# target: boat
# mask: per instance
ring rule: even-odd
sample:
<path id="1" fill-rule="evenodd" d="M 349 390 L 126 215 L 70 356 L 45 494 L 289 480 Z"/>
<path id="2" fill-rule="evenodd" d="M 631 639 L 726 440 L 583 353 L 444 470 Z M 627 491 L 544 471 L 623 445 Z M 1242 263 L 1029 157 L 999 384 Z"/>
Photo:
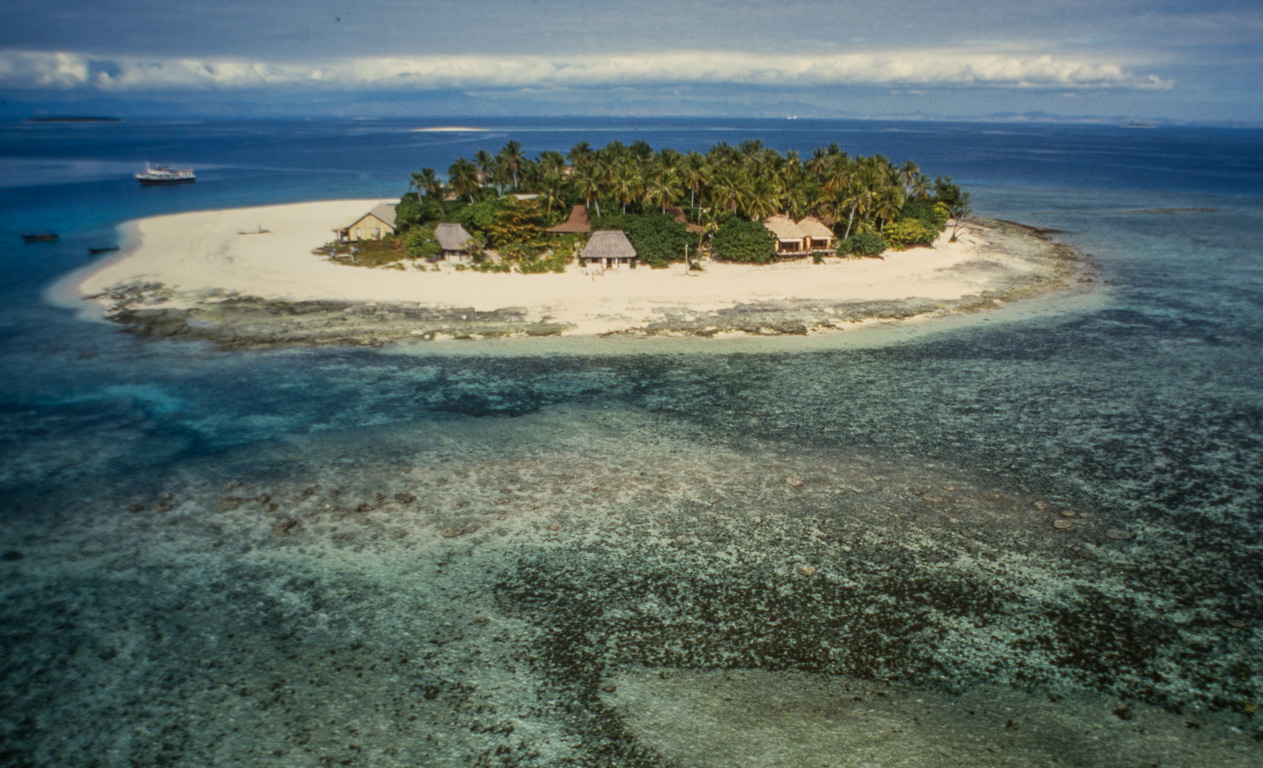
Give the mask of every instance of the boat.
<path id="1" fill-rule="evenodd" d="M 147 164 L 145 171 L 135 174 L 135 178 L 143 185 L 160 185 L 196 182 L 196 175 L 193 169 L 179 169 L 166 166 L 158 166 L 152 167 Z"/>
<path id="2" fill-rule="evenodd" d="M 117 245 L 110 246 L 94 247 L 89 247 L 88 250 L 90 254 L 99 254 L 109 252 L 118 251 L 121 247 Z"/>
<path id="3" fill-rule="evenodd" d="M 59 235 L 55 233 L 33 233 L 31 234 L 23 234 L 22 237 L 25 242 L 35 242 L 54 241 L 59 239 Z"/>

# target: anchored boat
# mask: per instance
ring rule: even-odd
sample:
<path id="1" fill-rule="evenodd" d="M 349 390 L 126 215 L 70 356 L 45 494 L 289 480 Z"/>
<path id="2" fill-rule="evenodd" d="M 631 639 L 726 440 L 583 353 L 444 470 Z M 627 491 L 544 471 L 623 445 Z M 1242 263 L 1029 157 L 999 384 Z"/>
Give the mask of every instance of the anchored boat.
<path id="1" fill-rule="evenodd" d="M 145 171 L 135 174 L 136 179 L 143 185 L 160 185 L 184 183 L 196 182 L 196 175 L 193 169 L 178 169 L 167 166 L 150 167 L 147 163 Z"/>

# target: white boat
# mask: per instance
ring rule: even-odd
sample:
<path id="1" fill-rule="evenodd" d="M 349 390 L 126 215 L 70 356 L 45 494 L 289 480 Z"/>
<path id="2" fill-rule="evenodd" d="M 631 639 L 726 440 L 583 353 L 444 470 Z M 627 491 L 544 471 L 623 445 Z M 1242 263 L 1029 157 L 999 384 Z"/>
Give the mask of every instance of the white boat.
<path id="1" fill-rule="evenodd" d="M 164 184 L 187 183 L 196 181 L 196 175 L 193 169 L 178 169 L 167 166 L 150 167 L 147 163 L 145 171 L 135 174 L 135 178 L 143 185 L 159 185 Z"/>

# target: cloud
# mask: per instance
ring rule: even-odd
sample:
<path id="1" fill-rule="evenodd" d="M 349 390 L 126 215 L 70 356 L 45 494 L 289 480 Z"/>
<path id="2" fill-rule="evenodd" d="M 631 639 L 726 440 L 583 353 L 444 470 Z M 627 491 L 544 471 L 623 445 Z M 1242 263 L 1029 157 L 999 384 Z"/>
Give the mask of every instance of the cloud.
<path id="1" fill-rule="evenodd" d="M 268 62 L 226 58 L 206 59 L 101 57 L 72 53 L 0 51 L 0 87 L 42 89 L 93 89 L 103 91 L 140 91 L 306 87 L 334 90 L 358 88 L 387 89 L 499 88 L 689 84 L 734 84 L 794 87 L 864 84 L 912 86 L 990 86 L 1032 88 L 1097 88 L 1166 89 L 1173 84 L 1155 74 L 1134 74 L 1115 62 L 1044 54 L 980 53 L 971 49 L 919 49 L 807 55 L 687 51 L 601 56 L 473 55 L 365 57 L 303 62 Z"/>

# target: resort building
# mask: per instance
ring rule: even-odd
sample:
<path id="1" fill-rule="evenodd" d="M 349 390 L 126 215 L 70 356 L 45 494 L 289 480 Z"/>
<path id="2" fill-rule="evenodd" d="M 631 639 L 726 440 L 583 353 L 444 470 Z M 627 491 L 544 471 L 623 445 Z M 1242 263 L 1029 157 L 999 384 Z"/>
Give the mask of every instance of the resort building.
<path id="1" fill-rule="evenodd" d="M 340 242 L 352 242 L 367 239 L 379 240 L 395 232 L 396 212 L 394 204 L 382 203 L 347 226 L 335 229 L 336 239 Z"/>
<path id="2" fill-rule="evenodd" d="M 567 220 L 563 223 L 545 230 L 547 233 L 562 234 L 581 233 L 585 234 L 591 232 L 589 212 L 585 205 L 580 204 L 573 207 Z"/>
<path id="3" fill-rule="evenodd" d="M 434 235 L 442 250 L 437 260 L 444 261 L 470 261 L 469 246 L 474 238 L 459 223 L 443 222 L 436 226 Z"/>
<path id="4" fill-rule="evenodd" d="M 775 215 L 762 222 L 766 228 L 774 234 L 777 239 L 777 255 L 782 258 L 806 257 L 816 253 L 832 253 L 834 249 L 834 233 L 824 224 L 813 217 L 807 217 L 797 222 L 784 215 Z"/>
<path id="5" fill-rule="evenodd" d="M 633 246 L 622 231 L 614 230 L 601 230 L 593 233 L 581 255 L 585 266 L 598 266 L 604 269 L 612 268 L 616 269 L 625 264 L 634 266 L 637 256 Z"/>

